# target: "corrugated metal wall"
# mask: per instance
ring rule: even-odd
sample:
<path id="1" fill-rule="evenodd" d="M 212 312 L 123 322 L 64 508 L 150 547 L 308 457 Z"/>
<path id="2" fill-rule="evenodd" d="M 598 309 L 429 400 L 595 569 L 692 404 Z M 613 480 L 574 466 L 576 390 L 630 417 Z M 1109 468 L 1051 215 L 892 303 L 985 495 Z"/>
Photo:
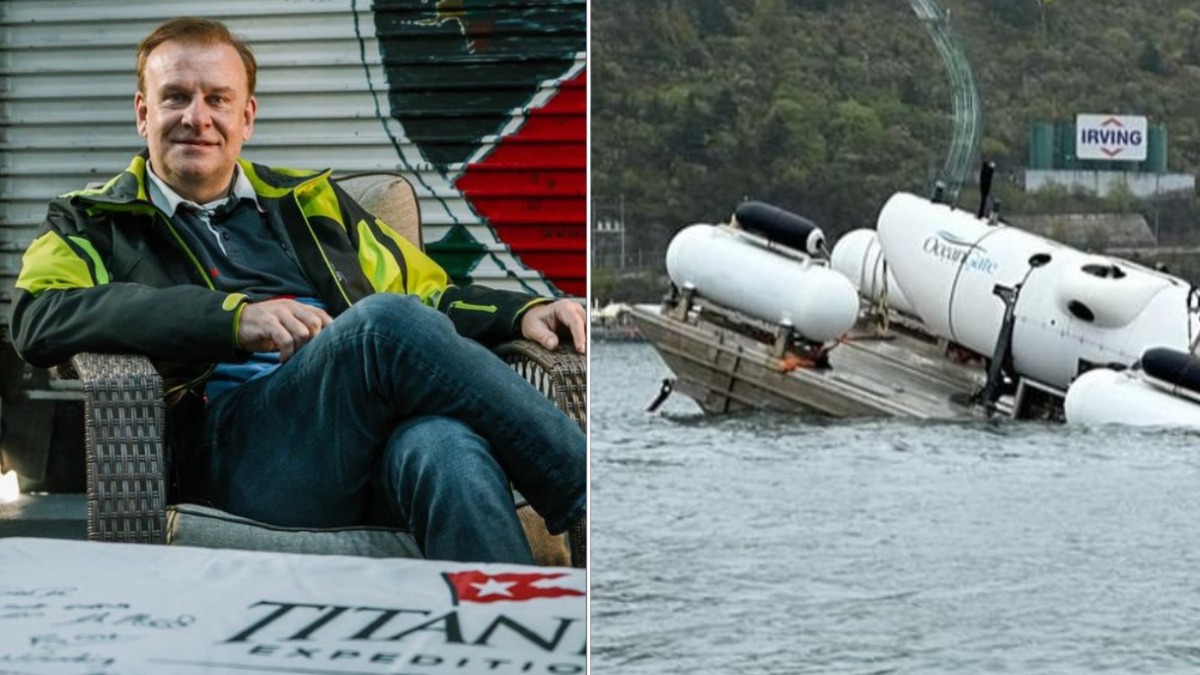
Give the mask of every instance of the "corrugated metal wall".
<path id="1" fill-rule="evenodd" d="M 137 42 L 167 17 L 188 15 L 218 17 L 252 44 L 259 62 L 257 131 L 243 153 L 259 163 L 350 172 L 398 169 L 416 177 L 430 252 L 458 277 L 499 287 L 584 296 L 586 289 L 586 142 L 586 0 L 375 0 L 254 0 L 76 2 L 57 0 L 6 0 L 0 3 L 0 290 L 7 301 L 21 257 L 52 196 L 116 174 L 144 144 L 133 126 L 134 52 Z"/>

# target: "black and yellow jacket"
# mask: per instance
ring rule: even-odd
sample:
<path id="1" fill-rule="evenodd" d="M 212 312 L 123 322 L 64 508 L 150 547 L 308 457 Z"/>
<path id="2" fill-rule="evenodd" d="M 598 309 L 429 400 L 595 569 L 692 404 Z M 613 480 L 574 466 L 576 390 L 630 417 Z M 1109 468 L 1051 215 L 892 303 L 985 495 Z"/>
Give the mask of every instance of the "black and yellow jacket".
<path id="1" fill-rule="evenodd" d="M 9 327 L 15 349 L 27 362 L 42 367 L 60 363 L 79 351 L 147 354 L 167 380 L 169 390 L 201 383 L 214 363 L 237 361 L 247 356 L 236 344 L 236 326 L 247 296 L 215 290 L 198 259 L 167 216 L 151 203 L 147 188 L 145 152 L 103 187 L 69 193 L 52 201 L 46 219 L 23 258 Z M 519 336 L 519 316 L 530 306 L 546 301 L 529 295 L 474 286 L 452 286 L 444 270 L 419 249 L 362 208 L 323 172 L 270 168 L 238 160 L 274 228 L 285 233 L 301 267 L 329 314 L 335 317 L 357 301 L 377 291 L 412 294 L 451 317 L 459 333 L 487 345 Z"/>

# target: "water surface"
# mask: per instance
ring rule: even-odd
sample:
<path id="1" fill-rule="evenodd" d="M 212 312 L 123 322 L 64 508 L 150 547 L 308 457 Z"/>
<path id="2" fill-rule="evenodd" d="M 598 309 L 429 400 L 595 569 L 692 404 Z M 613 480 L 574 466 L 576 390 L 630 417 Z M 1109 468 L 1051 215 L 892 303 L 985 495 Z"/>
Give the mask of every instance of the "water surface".
<path id="1" fill-rule="evenodd" d="M 687 398 L 675 393 L 656 415 L 643 412 L 669 371 L 648 345 L 594 344 L 592 356 L 592 668 L 594 673 L 1022 673 L 1194 673 L 1200 665 L 1200 435 L 1170 430 L 1092 429 L 1015 422 L 923 423 L 895 420 L 832 421 L 764 413 L 707 418 Z"/>

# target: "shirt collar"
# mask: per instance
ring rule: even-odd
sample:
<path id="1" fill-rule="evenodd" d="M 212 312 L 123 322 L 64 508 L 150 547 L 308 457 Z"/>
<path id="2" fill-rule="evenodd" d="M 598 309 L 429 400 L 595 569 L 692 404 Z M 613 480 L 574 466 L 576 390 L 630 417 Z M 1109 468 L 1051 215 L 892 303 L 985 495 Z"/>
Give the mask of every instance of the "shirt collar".
<path id="1" fill-rule="evenodd" d="M 180 204 L 186 204 L 196 209 L 204 211 L 210 211 L 226 201 L 229 197 L 223 197 L 207 204 L 201 205 L 181 197 L 155 173 L 151 164 L 147 161 L 147 175 L 149 179 L 149 191 L 151 200 L 154 205 L 173 217 Z M 249 180 L 242 171 L 239 165 L 235 164 L 234 177 L 232 195 L 240 199 L 247 199 L 253 202 L 257 209 L 262 210 L 257 198 L 257 194 Z"/>

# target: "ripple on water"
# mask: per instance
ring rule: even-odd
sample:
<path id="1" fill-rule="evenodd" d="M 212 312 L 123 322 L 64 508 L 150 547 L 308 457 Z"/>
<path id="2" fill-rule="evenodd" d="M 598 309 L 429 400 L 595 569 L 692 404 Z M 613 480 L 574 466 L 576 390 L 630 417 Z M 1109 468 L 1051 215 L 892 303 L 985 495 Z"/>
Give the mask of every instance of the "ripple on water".
<path id="1" fill-rule="evenodd" d="M 690 673 L 997 673 L 1194 672 L 1200 664 L 1200 588 L 1193 580 L 1200 565 L 1200 435 L 1173 430 L 1097 429 L 1005 422 L 941 423 L 891 420 L 817 421 L 763 413 L 708 418 L 676 393 L 657 415 L 642 410 L 667 371 L 646 345 L 597 345 L 592 354 L 592 672 L 629 674 Z"/>

